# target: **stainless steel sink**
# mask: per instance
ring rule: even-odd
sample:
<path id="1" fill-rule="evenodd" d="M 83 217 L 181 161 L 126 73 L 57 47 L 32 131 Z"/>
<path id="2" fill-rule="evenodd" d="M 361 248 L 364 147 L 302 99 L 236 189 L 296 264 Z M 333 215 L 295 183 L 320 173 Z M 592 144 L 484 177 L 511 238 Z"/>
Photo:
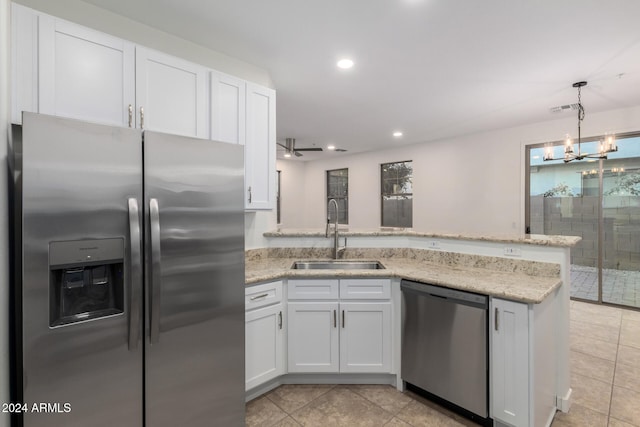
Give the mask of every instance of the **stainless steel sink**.
<path id="1" fill-rule="evenodd" d="M 368 270 L 381 269 L 386 269 L 379 261 L 359 261 L 337 260 L 324 260 L 322 261 L 298 261 L 294 262 L 291 268 L 294 269 L 302 269 L 306 270 L 313 269 L 364 269 Z"/>

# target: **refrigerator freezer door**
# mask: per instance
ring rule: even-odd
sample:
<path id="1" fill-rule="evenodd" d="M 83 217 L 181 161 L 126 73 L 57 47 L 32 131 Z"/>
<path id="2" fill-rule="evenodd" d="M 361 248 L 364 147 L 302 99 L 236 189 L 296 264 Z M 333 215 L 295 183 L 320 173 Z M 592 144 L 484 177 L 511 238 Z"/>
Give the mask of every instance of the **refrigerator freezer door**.
<path id="1" fill-rule="evenodd" d="M 145 377 L 146 427 L 179 426 L 244 425 L 244 223 L 243 200 L 243 146 L 144 131 L 144 144 L 146 243 L 146 290 L 148 311 L 145 317 Z"/>
<path id="2" fill-rule="evenodd" d="M 135 328 L 142 315 L 138 307 L 132 310 L 131 299 L 140 299 L 142 290 L 141 275 L 131 283 L 131 249 L 138 253 L 140 242 L 130 242 L 131 228 L 130 199 L 142 200 L 142 153 L 140 132 L 133 129 L 108 127 L 53 117 L 25 113 L 23 117 L 21 178 L 17 182 L 22 195 L 23 246 L 22 279 L 22 310 L 21 347 L 22 370 L 18 388 L 30 410 L 23 416 L 25 427 L 52 426 L 140 426 L 142 422 L 142 345 L 137 345 Z M 73 323 L 51 322 L 50 316 L 57 307 L 50 301 L 57 291 L 60 302 L 74 298 Z M 86 314 L 78 298 L 88 298 Z M 110 297 L 124 301 L 124 307 L 105 298 Z M 105 300 L 104 307 L 95 302 Z"/>

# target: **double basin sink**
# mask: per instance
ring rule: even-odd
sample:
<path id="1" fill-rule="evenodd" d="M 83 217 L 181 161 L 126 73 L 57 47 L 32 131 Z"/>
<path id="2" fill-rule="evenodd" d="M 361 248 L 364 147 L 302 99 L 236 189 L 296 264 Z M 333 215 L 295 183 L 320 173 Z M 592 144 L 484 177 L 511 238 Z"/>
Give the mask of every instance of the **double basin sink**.
<path id="1" fill-rule="evenodd" d="M 316 269 L 323 270 L 333 269 L 350 270 L 357 269 L 366 270 L 386 269 L 379 261 L 365 261 L 333 260 L 323 260 L 321 261 L 298 261 L 294 262 L 291 268 L 299 270 L 312 270 Z"/>

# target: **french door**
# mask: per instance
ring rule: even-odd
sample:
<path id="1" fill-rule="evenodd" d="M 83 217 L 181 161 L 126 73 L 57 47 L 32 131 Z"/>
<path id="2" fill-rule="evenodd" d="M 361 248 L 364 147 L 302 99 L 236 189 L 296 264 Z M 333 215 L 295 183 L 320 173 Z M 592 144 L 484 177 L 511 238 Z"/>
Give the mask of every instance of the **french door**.
<path id="1" fill-rule="evenodd" d="M 562 143 L 533 145 L 527 147 L 526 153 L 527 175 L 526 219 L 527 231 L 533 234 L 560 235 L 575 235 L 583 238 L 571 251 L 571 297 L 575 299 L 640 308 L 640 133 L 618 136 L 618 152 L 609 153 L 607 159 L 587 159 L 564 164 Z M 581 143 L 582 152 L 595 153 L 598 148 L 598 140 L 594 138 Z M 543 161 L 544 152 L 550 145 L 554 151 L 554 158 L 561 160 Z"/>

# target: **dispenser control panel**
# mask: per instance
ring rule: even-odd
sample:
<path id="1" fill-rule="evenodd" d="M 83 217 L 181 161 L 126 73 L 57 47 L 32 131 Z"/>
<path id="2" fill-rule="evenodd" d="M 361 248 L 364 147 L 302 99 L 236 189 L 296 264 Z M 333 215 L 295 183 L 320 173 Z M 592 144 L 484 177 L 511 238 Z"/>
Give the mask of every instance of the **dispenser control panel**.
<path id="1" fill-rule="evenodd" d="M 124 238 L 108 238 L 53 242 L 49 243 L 50 297 L 50 328 L 124 313 Z"/>

